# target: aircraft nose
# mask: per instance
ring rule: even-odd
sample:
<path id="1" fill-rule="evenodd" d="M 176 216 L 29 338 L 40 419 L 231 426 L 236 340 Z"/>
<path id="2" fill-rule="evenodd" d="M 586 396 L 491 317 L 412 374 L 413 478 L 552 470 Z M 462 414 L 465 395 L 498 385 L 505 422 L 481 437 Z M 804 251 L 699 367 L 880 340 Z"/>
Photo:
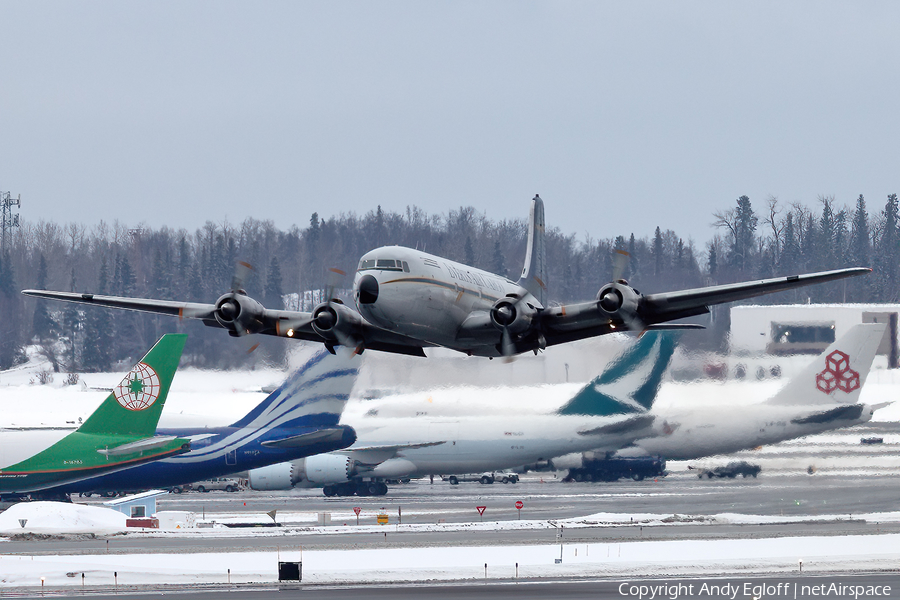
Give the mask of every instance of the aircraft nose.
<path id="1" fill-rule="evenodd" d="M 358 284 L 358 296 L 360 304 L 374 304 L 378 298 L 379 288 L 377 280 L 371 275 L 365 275 L 360 280 Z"/>

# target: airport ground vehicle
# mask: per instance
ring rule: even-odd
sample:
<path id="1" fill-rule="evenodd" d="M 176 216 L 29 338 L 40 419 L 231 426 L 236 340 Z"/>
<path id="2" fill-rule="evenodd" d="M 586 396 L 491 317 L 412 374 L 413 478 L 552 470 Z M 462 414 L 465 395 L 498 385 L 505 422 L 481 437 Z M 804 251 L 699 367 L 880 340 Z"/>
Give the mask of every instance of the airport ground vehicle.
<path id="1" fill-rule="evenodd" d="M 215 490 L 219 490 L 229 492 L 235 492 L 245 489 L 244 485 L 237 479 L 222 477 L 218 477 L 193 483 L 193 489 L 199 492 L 207 492 Z"/>
<path id="2" fill-rule="evenodd" d="M 507 484 L 511 483 L 513 484 L 517 483 L 519 479 L 519 474 L 512 472 L 485 472 L 480 474 L 458 475 L 442 476 L 443 481 L 447 481 L 452 485 L 456 485 L 460 482 L 478 482 L 482 484 L 492 484 L 496 482 L 501 482 Z"/>
<path id="3" fill-rule="evenodd" d="M 726 477 L 731 478 L 735 478 L 738 474 L 745 478 L 748 476 L 756 477 L 761 471 L 760 465 L 754 465 L 745 461 L 733 461 L 723 466 L 719 466 L 712 469 L 703 469 L 697 476 L 702 479 L 705 476 L 710 479 L 714 477 L 722 478 Z"/>
<path id="4" fill-rule="evenodd" d="M 615 481 L 621 478 L 628 478 L 638 481 L 652 477 L 659 477 L 667 475 L 666 462 L 662 457 L 656 456 L 649 457 L 617 458 L 594 459 L 585 460 L 583 466 L 570 469 L 563 481 L 589 482 L 594 481 Z"/>

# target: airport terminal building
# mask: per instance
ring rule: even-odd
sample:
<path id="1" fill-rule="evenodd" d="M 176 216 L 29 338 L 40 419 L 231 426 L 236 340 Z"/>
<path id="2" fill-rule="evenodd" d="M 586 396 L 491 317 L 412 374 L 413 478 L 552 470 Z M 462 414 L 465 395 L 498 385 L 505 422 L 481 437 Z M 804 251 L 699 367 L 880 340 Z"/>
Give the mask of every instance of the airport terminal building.
<path id="1" fill-rule="evenodd" d="M 818 354 L 853 326 L 860 323 L 887 323 L 888 327 L 877 354 L 887 357 L 888 368 L 898 368 L 898 316 L 900 304 L 798 304 L 794 305 L 759 305 L 735 306 L 730 309 L 731 326 L 730 349 L 733 354 L 774 355 Z"/>

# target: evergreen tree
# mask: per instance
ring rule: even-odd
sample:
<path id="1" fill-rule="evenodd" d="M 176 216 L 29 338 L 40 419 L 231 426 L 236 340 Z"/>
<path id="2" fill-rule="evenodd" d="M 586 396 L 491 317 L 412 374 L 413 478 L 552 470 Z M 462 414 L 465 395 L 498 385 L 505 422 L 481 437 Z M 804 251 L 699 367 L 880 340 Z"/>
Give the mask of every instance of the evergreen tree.
<path id="1" fill-rule="evenodd" d="M 33 332 L 35 337 L 41 342 L 48 341 L 50 337 L 56 333 L 57 324 L 51 315 L 46 300 L 37 299 L 33 319 Z M 37 289 L 47 289 L 48 266 L 45 256 L 41 253 L 39 259 L 39 263 L 36 284 Z"/>
<path id="2" fill-rule="evenodd" d="M 109 310 L 100 307 L 89 307 L 86 311 L 84 326 L 84 347 L 82 355 L 82 367 L 88 372 L 104 372 L 110 370 L 111 362 L 110 342 L 111 338 L 111 330 Z M 98 284 L 98 293 L 103 294 L 107 292 L 108 286 L 108 266 L 105 257 L 101 261 Z"/>
<path id="3" fill-rule="evenodd" d="M 78 304 L 72 303 L 65 303 L 62 313 L 62 317 L 61 328 L 66 337 L 65 348 L 65 359 L 66 367 L 70 372 L 78 369 L 80 365 L 80 337 L 82 325 L 82 318 L 80 309 Z M 73 266 L 70 276 L 70 292 L 77 292 L 77 287 L 76 271 Z"/>
<path id="4" fill-rule="evenodd" d="M 881 216 L 880 235 L 876 245 L 877 254 L 876 259 L 877 270 L 878 300 L 882 302 L 898 302 L 898 264 L 900 264 L 900 232 L 898 228 L 900 224 L 900 215 L 898 215 L 898 201 L 897 194 L 890 194 Z"/>
<path id="5" fill-rule="evenodd" d="M 490 271 L 502 277 L 508 277 L 508 273 L 505 261 L 505 257 L 501 249 L 500 239 L 496 239 L 494 242 L 494 246 Z"/>
<path id="6" fill-rule="evenodd" d="M 867 209 L 864 197 L 860 193 L 852 219 L 850 235 L 848 262 L 853 266 L 866 267 L 870 266 L 871 254 L 870 238 Z M 859 277 L 848 289 L 848 301 L 861 302 L 871 298 L 871 277 Z"/>
<path id="7" fill-rule="evenodd" d="M 0 369 L 8 369 L 24 359 L 24 349 L 21 342 L 22 332 L 21 317 L 22 304 L 15 283 L 15 276 L 11 258 L 8 250 L 5 250 L 0 261 L 0 315 L 4 315 L 0 322 Z"/>

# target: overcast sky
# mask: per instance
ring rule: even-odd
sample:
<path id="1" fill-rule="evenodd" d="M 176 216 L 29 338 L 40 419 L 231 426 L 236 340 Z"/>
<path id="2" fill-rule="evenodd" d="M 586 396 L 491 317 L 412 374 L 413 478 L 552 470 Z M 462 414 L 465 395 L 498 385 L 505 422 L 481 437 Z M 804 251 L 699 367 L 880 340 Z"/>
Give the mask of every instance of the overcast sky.
<path id="1" fill-rule="evenodd" d="M 821 194 L 851 205 L 862 192 L 875 213 L 891 192 L 900 192 L 900 3 L 894 2 L 317 2 L 0 2 L 0 190 L 22 195 L 22 217 L 94 224 L 101 220 L 196 229 L 207 220 L 239 222 L 248 216 L 306 227 L 311 213 L 367 212 L 377 205 L 396 212 L 415 204 L 434 214 L 471 204 L 493 219 L 525 217 L 535 192 L 545 198 L 548 225 L 579 236 L 651 235 L 657 224 L 702 243 L 712 236 L 713 211 L 730 207 L 745 193 L 760 211 L 769 195 L 813 205 Z"/>

